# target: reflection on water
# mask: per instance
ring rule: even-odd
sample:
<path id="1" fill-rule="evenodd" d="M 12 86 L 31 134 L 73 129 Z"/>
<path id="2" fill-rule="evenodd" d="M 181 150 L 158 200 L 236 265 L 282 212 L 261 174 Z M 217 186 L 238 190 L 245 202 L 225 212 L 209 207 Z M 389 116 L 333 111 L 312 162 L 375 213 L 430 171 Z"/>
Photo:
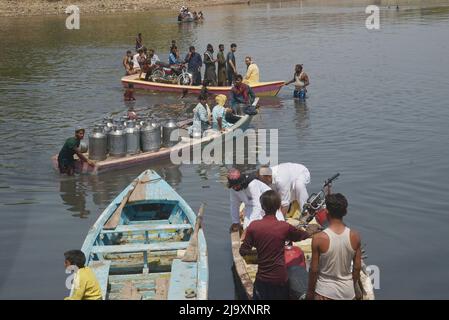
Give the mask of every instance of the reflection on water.
<path id="1" fill-rule="evenodd" d="M 86 194 L 85 185 L 81 183 L 78 179 L 69 177 L 64 177 L 60 179 L 60 195 L 62 200 L 64 204 L 68 206 L 67 210 L 71 211 L 74 217 L 86 218 L 90 213 L 90 211 L 86 209 Z"/>
<path id="2" fill-rule="evenodd" d="M 449 281 L 446 275 L 448 250 L 443 244 L 447 242 L 447 205 L 449 161 L 447 117 L 449 52 L 449 5 L 436 3 L 408 2 L 398 11 L 381 7 L 381 31 L 371 32 L 365 29 L 365 6 L 371 1 L 291 2 L 209 8 L 204 24 L 178 24 L 173 22 L 172 12 L 83 16 L 82 28 L 74 33 L 65 29 L 65 17 L 1 18 L 0 23 L 2 49 L 0 53 L 0 129 L 3 134 L 0 151 L 0 241 L 4 244 L 0 264 L 0 298 L 60 298 L 67 293 L 64 287 L 65 275 L 60 267 L 61 255 L 65 250 L 81 246 L 87 232 L 104 208 L 143 170 L 153 168 L 176 189 L 195 210 L 206 200 L 205 231 L 209 249 L 210 298 L 233 299 L 233 291 L 229 237 L 229 195 L 226 185 L 227 164 L 173 166 L 169 161 L 153 166 L 145 165 L 95 176 L 61 177 L 53 171 L 49 160 L 60 148 L 65 139 L 72 136 L 75 125 L 92 126 L 106 115 L 123 113 L 131 106 L 123 102 L 123 90 L 119 80 L 123 73 L 120 61 L 126 50 L 133 47 L 135 35 L 142 31 L 146 47 L 155 49 L 161 60 L 166 60 L 171 40 L 176 40 L 183 57 L 191 44 L 202 54 L 208 43 L 225 45 L 226 53 L 231 42 L 237 43 L 237 66 L 240 73 L 245 73 L 244 56 L 252 55 L 260 68 L 262 80 L 289 80 L 295 63 L 304 63 L 311 80 L 308 99 L 303 102 L 292 99 L 292 88 L 283 88 L 277 98 L 262 98 L 260 113 L 250 122 L 253 129 L 279 129 L 279 161 L 303 162 L 312 173 L 311 192 L 318 189 L 325 178 L 337 171 L 342 174 L 334 188 L 348 197 L 350 204 L 348 223 L 362 233 L 363 242 L 368 244 L 369 264 L 379 265 L 381 272 L 381 289 L 377 293 L 380 298 L 438 298 L 446 296 Z M 180 101 L 179 95 L 161 95 L 136 91 L 133 108 L 160 120 L 189 118 L 197 99 L 191 95 Z M 245 163 L 236 166 L 244 172 L 253 172 L 258 165 Z M 28 272 L 29 265 L 37 265 L 38 278 Z M 432 271 L 424 281 L 421 270 L 428 270 Z"/>

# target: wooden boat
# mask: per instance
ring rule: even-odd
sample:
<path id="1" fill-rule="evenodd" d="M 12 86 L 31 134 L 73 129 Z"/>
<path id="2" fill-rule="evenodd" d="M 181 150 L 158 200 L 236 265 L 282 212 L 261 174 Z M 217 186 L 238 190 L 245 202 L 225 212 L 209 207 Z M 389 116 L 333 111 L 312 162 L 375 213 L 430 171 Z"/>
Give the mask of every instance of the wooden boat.
<path id="1" fill-rule="evenodd" d="M 127 88 L 129 84 L 133 84 L 135 89 L 141 89 L 153 91 L 177 93 L 182 94 L 187 89 L 189 94 L 200 94 L 202 86 L 191 86 L 145 81 L 143 73 L 140 79 L 138 75 L 124 76 L 121 80 L 124 87 Z M 250 85 L 257 97 L 270 96 L 276 96 L 285 82 L 283 81 L 274 81 L 270 82 L 259 82 L 259 83 Z M 217 87 L 219 86 L 208 86 L 208 91 L 213 94 L 224 94 L 229 96 L 231 91 L 231 86 Z"/>
<path id="2" fill-rule="evenodd" d="M 146 170 L 115 198 L 99 217 L 86 236 L 82 249 L 86 256 L 86 264 L 93 269 L 99 282 L 104 299 L 111 300 L 121 299 L 192 300 L 208 299 L 208 262 L 206 241 L 201 227 L 201 217 L 196 215 L 186 202 L 154 171 Z"/>
<path id="3" fill-rule="evenodd" d="M 239 252 L 241 244 L 240 231 L 231 232 L 232 253 L 234 262 L 234 278 L 236 282 L 237 291 L 241 299 L 247 299 L 251 300 L 253 297 L 253 285 L 256 277 L 257 269 L 255 250 L 253 255 L 242 257 Z M 363 286 L 363 300 L 374 300 L 374 293 L 373 286 L 362 259 L 361 281 Z M 312 251 L 311 246 L 311 238 L 298 242 L 292 244 L 298 247 L 304 252 L 307 268 L 309 267 L 311 260 L 311 255 Z M 298 226 L 298 220 L 289 218 L 287 222 L 295 226 Z M 314 218 L 310 223 L 317 223 Z"/>
<path id="4" fill-rule="evenodd" d="M 98 174 L 113 170 L 117 170 L 126 168 L 145 163 L 148 164 L 158 162 L 169 159 L 172 152 L 186 152 L 199 146 L 203 146 L 211 142 L 216 138 L 221 137 L 223 141 L 232 138 L 238 129 L 245 131 L 248 127 L 253 116 L 243 115 L 239 121 L 222 133 L 216 131 L 202 138 L 189 138 L 183 137 L 181 141 L 172 147 L 164 147 L 155 152 L 144 152 L 134 155 L 128 155 L 124 157 L 108 157 L 107 159 L 100 161 L 95 161 L 95 166 L 90 166 L 86 163 L 76 162 L 76 172 L 81 173 L 94 174 Z M 58 171 L 58 155 L 54 155 L 52 158 L 52 162 L 54 169 Z M 191 124 L 192 120 L 186 120 L 188 121 L 179 122 L 177 127 L 185 127 Z M 84 154 L 88 159 L 88 154 Z"/>

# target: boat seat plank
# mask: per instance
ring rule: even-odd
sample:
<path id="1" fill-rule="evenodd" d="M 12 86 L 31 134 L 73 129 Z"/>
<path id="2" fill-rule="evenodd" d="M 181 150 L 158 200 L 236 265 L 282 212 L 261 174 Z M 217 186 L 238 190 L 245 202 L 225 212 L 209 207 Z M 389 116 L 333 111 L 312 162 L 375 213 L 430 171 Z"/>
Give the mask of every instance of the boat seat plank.
<path id="1" fill-rule="evenodd" d="M 161 220 L 141 220 L 129 221 L 129 225 L 155 225 L 166 224 L 170 224 L 169 220 L 167 219 L 163 219 Z"/>
<path id="2" fill-rule="evenodd" d="M 116 253 L 124 252 L 131 253 L 137 252 L 156 251 L 173 250 L 186 249 L 189 243 L 188 241 L 184 241 L 180 242 L 168 242 L 145 244 L 135 244 L 117 245 L 97 246 L 93 246 L 91 252 L 95 254 Z"/>
<path id="3" fill-rule="evenodd" d="M 172 265 L 171 276 L 169 282 L 168 296 L 168 300 L 181 300 L 196 299 L 196 297 L 190 298 L 186 298 L 186 290 L 190 289 L 196 292 L 197 288 L 197 262 L 184 262 L 179 259 L 174 259 Z"/>
<path id="4" fill-rule="evenodd" d="M 106 230 L 102 230 L 102 234 L 109 233 L 113 233 L 134 232 L 138 232 L 158 230 L 169 230 L 176 229 L 181 230 L 186 229 L 190 229 L 193 227 L 189 224 L 159 224 L 155 225 L 137 224 L 134 224 L 130 225 L 120 225 L 118 226 L 114 229 Z"/>
<path id="5" fill-rule="evenodd" d="M 96 278 L 99 283 L 102 293 L 103 300 L 105 300 L 107 291 L 108 283 L 109 272 L 111 264 L 111 261 L 107 260 L 103 260 L 99 261 L 94 261 L 90 262 L 89 266 L 95 274 Z"/>

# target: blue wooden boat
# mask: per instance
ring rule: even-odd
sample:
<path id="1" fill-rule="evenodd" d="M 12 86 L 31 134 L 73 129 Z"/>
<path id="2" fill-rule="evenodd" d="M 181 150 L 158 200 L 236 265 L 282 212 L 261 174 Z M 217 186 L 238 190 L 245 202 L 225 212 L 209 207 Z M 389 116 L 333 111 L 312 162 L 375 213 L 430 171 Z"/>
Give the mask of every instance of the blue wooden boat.
<path id="1" fill-rule="evenodd" d="M 206 242 L 201 226 L 202 208 L 197 216 L 185 201 L 154 171 L 146 170 L 118 195 L 104 211 L 89 231 L 82 248 L 86 256 L 86 264 L 93 269 L 100 283 L 104 299 L 112 300 L 123 299 L 163 300 L 208 299 L 208 263 Z"/>

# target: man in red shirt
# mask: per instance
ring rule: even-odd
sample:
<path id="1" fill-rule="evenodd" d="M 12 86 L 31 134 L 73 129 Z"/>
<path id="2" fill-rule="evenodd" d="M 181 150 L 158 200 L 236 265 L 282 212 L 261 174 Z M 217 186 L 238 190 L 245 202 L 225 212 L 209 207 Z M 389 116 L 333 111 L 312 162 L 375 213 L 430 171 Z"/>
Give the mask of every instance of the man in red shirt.
<path id="1" fill-rule="evenodd" d="M 279 194 L 272 190 L 268 190 L 261 195 L 260 200 L 261 206 L 266 215 L 260 220 L 253 221 L 246 230 L 246 235 L 239 252 L 242 256 L 250 254 L 252 247 L 256 247 L 257 253 L 258 269 L 254 286 L 253 300 L 280 300 L 289 298 L 288 275 L 284 255 L 284 248 L 286 240 L 295 241 L 299 241 L 310 237 L 314 231 L 311 229 L 307 231 L 301 231 L 284 221 L 278 221 L 275 215 L 281 206 L 281 200 Z"/>

